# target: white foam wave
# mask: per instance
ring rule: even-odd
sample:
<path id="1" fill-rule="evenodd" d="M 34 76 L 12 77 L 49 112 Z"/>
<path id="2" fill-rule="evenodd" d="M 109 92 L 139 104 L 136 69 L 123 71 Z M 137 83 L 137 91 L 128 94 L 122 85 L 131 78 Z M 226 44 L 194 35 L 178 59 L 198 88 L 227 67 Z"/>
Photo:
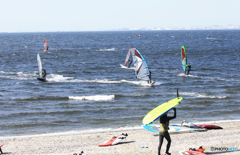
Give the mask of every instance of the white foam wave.
<path id="1" fill-rule="evenodd" d="M 47 81 L 53 82 L 51 81 L 60 82 L 66 82 L 73 79 L 73 77 L 64 77 L 63 75 L 53 74 L 47 74 Z"/>
<path id="2" fill-rule="evenodd" d="M 30 73 L 18 72 L 7 72 L 1 71 L 1 73 L 7 75 L 5 76 L 1 76 L 2 78 L 11 79 L 16 80 L 14 79 L 19 80 L 25 80 L 34 79 L 35 77 L 34 78 L 35 74 L 34 73 Z"/>
<path id="3" fill-rule="evenodd" d="M 151 87 L 152 85 L 149 84 L 145 81 L 133 81 L 121 80 L 121 82 L 124 82 L 133 84 L 138 85 Z"/>
<path id="4" fill-rule="evenodd" d="M 207 93 L 200 93 L 194 92 L 192 93 L 182 92 L 181 95 L 190 96 L 192 96 L 198 98 L 217 98 L 222 99 L 223 98 L 227 98 L 227 96 L 208 96 Z"/>
<path id="5" fill-rule="evenodd" d="M 93 80 L 80 80 L 83 82 L 90 82 L 103 83 L 121 83 L 121 81 L 113 81 L 106 79 L 101 80 L 97 79 Z"/>
<path id="6" fill-rule="evenodd" d="M 85 100 L 100 101 L 113 100 L 115 97 L 115 95 L 96 95 L 94 96 L 69 96 L 69 99 L 76 100 Z"/>
<path id="7" fill-rule="evenodd" d="M 193 75 L 191 74 L 187 75 L 180 73 L 182 74 L 178 74 L 177 76 L 190 77 L 200 77 L 198 76 Z"/>

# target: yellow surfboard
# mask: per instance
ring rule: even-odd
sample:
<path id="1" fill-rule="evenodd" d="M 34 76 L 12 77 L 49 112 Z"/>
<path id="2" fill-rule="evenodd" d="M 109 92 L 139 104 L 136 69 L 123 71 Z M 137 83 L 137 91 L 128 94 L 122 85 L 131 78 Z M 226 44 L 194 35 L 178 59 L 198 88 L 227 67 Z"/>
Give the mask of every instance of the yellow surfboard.
<path id="1" fill-rule="evenodd" d="M 171 100 L 160 105 L 152 110 L 143 118 L 142 123 L 145 125 L 151 124 L 152 123 L 160 117 L 178 105 L 183 98 L 182 97 L 178 97 L 176 98 Z"/>

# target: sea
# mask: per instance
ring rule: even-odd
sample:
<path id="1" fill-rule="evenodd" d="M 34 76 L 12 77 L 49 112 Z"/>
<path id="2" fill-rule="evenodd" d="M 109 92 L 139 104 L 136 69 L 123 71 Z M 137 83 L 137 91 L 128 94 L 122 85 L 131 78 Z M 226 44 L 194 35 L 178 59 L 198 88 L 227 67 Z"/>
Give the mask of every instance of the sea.
<path id="1" fill-rule="evenodd" d="M 1 82 L 0 93 L 0 137 L 9 137 L 66 134 L 77 133 L 118 130 L 127 129 L 141 128 L 142 120 L 147 113 L 157 106 L 177 97 L 177 88 L 183 100 L 177 107 L 177 118 L 170 122 L 179 124 L 184 120 L 192 122 L 221 121 L 234 121 L 240 119 L 240 39 L 240 30 L 180 30 L 172 31 L 115 31 L 93 32 L 57 32 L 35 33 L 0 33 L 0 78 Z M 123 67 L 129 47 L 137 48 L 144 57 L 152 74 L 152 79 L 156 82 L 152 88 L 144 82 L 137 79 L 132 65 L 129 69 Z M 192 67 L 189 76 L 182 76 L 183 71 L 181 63 L 181 46 L 185 46 L 188 60 Z M 37 59 L 37 52 L 41 58 L 43 67 L 47 72 L 47 82 L 38 81 L 39 74 Z M 48 42 L 49 50 L 44 51 L 43 44 L 45 38 Z M 170 110 L 169 115 L 174 114 Z"/>

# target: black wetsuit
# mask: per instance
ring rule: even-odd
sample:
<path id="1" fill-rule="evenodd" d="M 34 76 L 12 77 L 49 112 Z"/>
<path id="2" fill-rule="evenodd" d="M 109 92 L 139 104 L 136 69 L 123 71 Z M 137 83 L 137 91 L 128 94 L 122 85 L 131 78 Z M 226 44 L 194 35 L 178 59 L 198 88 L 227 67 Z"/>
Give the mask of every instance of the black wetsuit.
<path id="1" fill-rule="evenodd" d="M 3 154 L 1 147 L 0 148 L 0 153 Z"/>
<path id="2" fill-rule="evenodd" d="M 164 129 L 164 130 L 162 133 L 160 130 L 159 137 L 159 144 L 158 151 L 158 155 L 160 155 L 160 152 L 164 137 L 165 139 L 166 137 L 166 139 L 168 142 L 166 149 L 166 154 L 170 153 L 169 152 L 169 149 L 171 144 L 171 140 L 170 136 L 168 132 L 168 129 Z M 174 116 L 173 117 L 169 117 L 166 115 L 162 115 L 164 116 L 160 117 L 160 125 L 161 123 L 162 124 L 168 128 L 169 124 L 169 121 L 172 119 L 176 118 L 176 108 L 173 108 L 174 112 Z M 160 126 L 161 129 L 161 125 Z"/>
<path id="3" fill-rule="evenodd" d="M 188 68 L 188 70 L 187 75 L 188 75 L 191 69 L 191 65 L 189 63 Z"/>
<path id="4" fill-rule="evenodd" d="M 42 78 L 45 79 L 46 77 L 46 70 L 44 69 L 42 69 Z"/>
<path id="5" fill-rule="evenodd" d="M 150 78 L 149 83 L 151 83 L 151 71 L 149 71 L 149 80 Z"/>
<path id="6" fill-rule="evenodd" d="M 129 68 L 132 62 L 132 60 L 128 60 L 129 62 L 128 68 Z"/>

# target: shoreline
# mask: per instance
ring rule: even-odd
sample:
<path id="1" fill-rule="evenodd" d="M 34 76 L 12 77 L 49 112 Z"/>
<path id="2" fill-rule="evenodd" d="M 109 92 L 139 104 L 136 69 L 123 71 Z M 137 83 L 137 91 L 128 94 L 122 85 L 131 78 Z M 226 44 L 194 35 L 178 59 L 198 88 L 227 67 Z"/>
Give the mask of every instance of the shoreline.
<path id="1" fill-rule="evenodd" d="M 66 136 L 82 134 L 93 134 L 109 132 L 115 132 L 120 131 L 120 132 L 124 130 L 125 131 L 138 130 L 145 129 L 140 125 L 138 126 L 130 126 L 126 127 L 112 128 L 100 128 L 85 130 L 87 129 L 82 130 L 78 130 L 58 132 L 40 133 L 36 134 L 18 135 L 8 136 L 4 136 L 0 137 L 0 140 L 16 138 L 26 138 L 43 137 L 60 136 Z M 197 122 L 193 122 L 191 123 L 198 124 L 217 124 L 224 123 L 239 122 L 240 124 L 240 120 L 218 120 L 216 121 L 211 121 Z M 179 123 L 170 123 L 171 126 L 173 124 L 178 125 L 182 125 Z M 156 126 L 160 126 L 156 123 L 153 123 L 158 125 Z"/>
<path id="2" fill-rule="evenodd" d="M 138 126 L 129 126 L 125 127 L 111 128 L 100 128 L 92 129 L 76 130 L 68 131 L 56 132 L 42 133 L 21 135 L 5 136 L 0 137 L 0 140 L 6 139 L 19 138 L 26 138 L 41 137 L 58 136 L 79 135 L 77 134 L 93 134 L 109 132 L 115 132 L 125 130 L 123 131 L 140 130 L 144 128 L 140 125 Z M 224 123 L 239 122 L 240 124 L 240 119 L 238 120 L 223 120 L 211 121 L 197 122 L 193 122 L 191 123 L 198 124 L 215 124 Z M 177 125 L 181 125 L 181 123 L 171 123 L 170 121 L 170 125 L 174 124 Z M 158 126 L 160 126 L 156 123 L 153 124 L 155 124 Z M 155 122 L 157 122 L 156 120 Z"/>
<path id="3" fill-rule="evenodd" d="M 133 155 L 142 154 L 157 154 L 157 150 L 158 146 L 159 138 L 158 134 L 150 132 L 140 127 L 139 129 L 122 129 L 102 132 L 92 133 L 81 133 L 69 135 L 54 135 L 50 136 L 28 137 L 19 137 L 4 139 L 0 139 L 0 145 L 3 145 L 2 149 L 3 153 L 10 154 L 22 154 L 26 155 L 39 154 L 45 154 L 52 155 L 56 154 L 65 155 L 72 155 L 75 153 L 79 154 L 82 150 L 89 155 L 96 155 L 129 154 Z M 235 155 L 240 154 L 240 120 L 236 120 L 231 122 L 211 123 L 223 127 L 223 129 L 217 130 L 210 130 L 202 132 L 174 133 L 170 133 L 172 141 L 170 151 L 173 154 L 177 154 L 183 150 L 187 150 L 190 148 L 197 148 L 202 145 L 205 149 L 205 153 L 210 154 L 214 154 Z M 128 138 L 117 145 L 105 147 L 98 147 L 98 144 L 102 143 L 110 139 L 114 136 L 120 135 L 122 133 L 128 133 Z M 219 147 L 228 148 L 238 148 L 238 151 L 211 151 L 211 147 L 221 148 Z M 166 140 L 164 140 L 161 153 L 164 153 L 166 145 Z M 140 148 L 144 146 L 149 148 Z"/>

